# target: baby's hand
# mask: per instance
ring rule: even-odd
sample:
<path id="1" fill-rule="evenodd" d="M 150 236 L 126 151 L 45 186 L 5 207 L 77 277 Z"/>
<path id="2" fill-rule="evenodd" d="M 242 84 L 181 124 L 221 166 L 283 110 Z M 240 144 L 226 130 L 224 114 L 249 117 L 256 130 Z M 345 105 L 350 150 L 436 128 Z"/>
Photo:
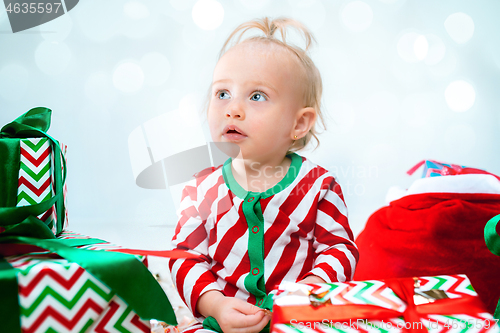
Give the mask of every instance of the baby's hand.
<path id="1" fill-rule="evenodd" d="M 223 332 L 226 333 L 238 332 L 243 333 L 256 333 L 261 331 L 266 325 L 269 322 L 270 318 L 263 310 L 251 304 L 237 298 L 231 297 L 226 297 L 221 303 L 218 309 L 218 314 L 213 318 L 216 318 Z"/>
<path id="2" fill-rule="evenodd" d="M 206 317 L 211 316 L 215 318 L 224 333 L 259 333 L 267 324 L 271 317 L 260 308 L 237 298 L 231 297 L 225 297 L 222 293 L 215 291 L 209 291 L 201 296 L 198 302 L 198 310 Z"/>

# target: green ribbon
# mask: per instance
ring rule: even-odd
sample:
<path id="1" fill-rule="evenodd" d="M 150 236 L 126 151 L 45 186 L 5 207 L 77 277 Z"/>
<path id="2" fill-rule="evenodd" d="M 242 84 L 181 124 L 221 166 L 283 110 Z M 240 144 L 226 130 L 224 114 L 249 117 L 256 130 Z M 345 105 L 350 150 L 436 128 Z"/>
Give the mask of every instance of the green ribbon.
<path id="1" fill-rule="evenodd" d="M 485 226 L 484 233 L 485 242 L 489 250 L 495 255 L 500 256 L 500 236 L 497 231 L 497 225 L 500 220 L 500 215 L 497 215 L 488 221 Z M 500 319 L 500 300 L 498 301 L 496 309 L 494 313 L 494 319 Z"/>
<path id="2" fill-rule="evenodd" d="M 20 323 L 20 308 L 18 304 L 18 285 L 15 271 L 9 263 L 0 255 L 0 287 L 1 291 L 0 296 L 0 319 L 3 328 L 7 332 L 21 332 Z"/>
<path id="3" fill-rule="evenodd" d="M 38 216 L 46 211 L 56 204 L 57 222 L 56 230 L 58 235 L 62 230 L 64 223 L 65 216 L 63 192 L 63 188 L 66 177 L 66 170 L 65 159 L 62 157 L 63 176 L 59 171 L 61 168 L 61 158 L 62 154 L 58 142 L 46 133 L 50 126 L 51 118 L 51 110 L 47 108 L 38 107 L 30 110 L 12 122 L 4 126 L 0 131 L 0 141 L 6 141 L 0 147 L 0 151 L 6 158 L 11 157 L 2 163 L 5 164 L 0 172 L 0 179 L 4 184 L 0 192 L 0 202 L 4 204 L 9 203 L 8 207 L 0 207 L 0 226 L 4 226 L 7 230 L 14 225 L 20 223 L 30 216 Z M 15 207 L 15 200 L 11 199 L 17 196 L 17 186 L 18 178 L 13 176 L 13 171 L 19 171 L 19 149 L 14 153 L 8 149 L 13 147 L 14 141 L 4 139 L 23 138 L 29 137 L 45 137 L 49 139 L 55 156 L 54 160 L 55 180 L 54 182 L 55 194 L 52 198 L 39 204 L 20 207 Z"/>
<path id="4" fill-rule="evenodd" d="M 497 225 L 500 220 L 500 215 L 497 215 L 488 221 L 485 227 L 484 232 L 485 241 L 488 248 L 492 253 L 498 256 L 500 256 L 500 237 L 498 233 L 497 232 Z"/>

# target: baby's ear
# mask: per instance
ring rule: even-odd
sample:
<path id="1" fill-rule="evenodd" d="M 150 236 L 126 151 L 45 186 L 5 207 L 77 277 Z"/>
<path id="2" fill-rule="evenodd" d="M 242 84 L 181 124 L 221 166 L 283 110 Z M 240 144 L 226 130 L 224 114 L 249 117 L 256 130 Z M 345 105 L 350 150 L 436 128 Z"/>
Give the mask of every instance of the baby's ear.
<path id="1" fill-rule="evenodd" d="M 314 125 L 316 120 L 317 116 L 316 110 L 312 107 L 307 107 L 300 109 L 297 113 L 296 119 L 295 121 L 295 125 L 293 129 L 293 133 L 292 137 L 295 135 L 300 138 L 305 136 Z"/>

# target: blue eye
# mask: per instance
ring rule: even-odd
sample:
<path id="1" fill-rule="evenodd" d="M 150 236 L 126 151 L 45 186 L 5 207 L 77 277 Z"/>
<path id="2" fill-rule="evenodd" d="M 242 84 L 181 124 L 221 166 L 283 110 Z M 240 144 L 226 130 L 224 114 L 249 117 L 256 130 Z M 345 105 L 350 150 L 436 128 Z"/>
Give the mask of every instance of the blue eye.
<path id="1" fill-rule="evenodd" d="M 254 101 L 265 101 L 267 100 L 265 96 L 261 93 L 258 92 L 253 95 L 252 94 L 251 100 Z"/>
<path id="2" fill-rule="evenodd" d="M 230 97 L 229 93 L 226 91 L 219 91 L 217 95 L 219 99 L 225 100 L 223 99 L 229 99 Z"/>

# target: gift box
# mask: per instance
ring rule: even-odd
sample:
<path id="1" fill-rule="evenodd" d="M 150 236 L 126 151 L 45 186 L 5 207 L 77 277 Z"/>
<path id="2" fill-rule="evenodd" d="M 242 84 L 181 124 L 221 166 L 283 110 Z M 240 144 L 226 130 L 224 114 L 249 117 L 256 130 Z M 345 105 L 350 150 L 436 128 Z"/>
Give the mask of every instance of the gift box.
<path id="1" fill-rule="evenodd" d="M 13 228 L 29 216 L 35 216 L 40 220 L 57 236 L 67 225 L 65 170 L 67 146 L 49 137 L 46 132 L 50 125 L 51 110 L 46 108 L 34 108 L 1 129 L 0 136 L 0 233 Z"/>
<path id="2" fill-rule="evenodd" d="M 441 332 L 447 331 L 460 332 L 499 332 L 500 330 L 493 316 L 488 313 L 465 275 L 443 275 L 441 276 L 381 280 L 353 281 L 342 283 L 318 284 L 307 284 L 287 283 L 281 285 L 274 299 L 273 315 L 271 329 L 271 333 L 328 332 Z"/>
<path id="3" fill-rule="evenodd" d="M 411 175 L 418 169 L 423 166 L 422 178 L 431 177 L 447 176 L 454 175 L 477 174 L 487 174 L 491 175 L 500 180 L 500 177 L 487 171 L 480 169 L 459 165 L 440 162 L 433 160 L 422 160 L 409 170 L 408 169 L 407 174 Z"/>
<path id="4" fill-rule="evenodd" d="M 142 286 L 143 281 L 127 273 L 127 267 L 116 265 L 115 260 L 103 260 L 101 269 L 106 270 L 106 266 L 113 265 L 112 270 L 122 270 L 124 274 L 116 274 L 123 281 L 115 281 L 111 284 L 102 282 L 100 270 L 84 268 L 85 262 L 77 263 L 62 257 L 52 251 L 46 251 L 31 244 L 10 244 L 0 244 L 0 255 L 14 269 L 17 280 L 17 292 L 19 307 L 17 312 L 12 311 L 4 304 L 9 301 L 0 294 L 0 301 L 4 306 L 0 317 L 15 316 L 19 314 L 20 327 L 23 332 L 151 332 L 150 319 L 155 318 L 152 313 L 142 319 L 137 313 L 137 303 L 131 306 L 115 286 L 116 283 L 121 283 L 125 289 L 129 289 L 141 303 L 150 303 L 154 307 L 158 306 L 163 312 L 159 319 L 175 325 L 175 318 L 171 306 L 161 288 L 143 265 L 141 265 L 156 286 L 155 297 L 151 298 L 151 290 Z M 146 256 L 134 256 L 121 253 L 129 250 L 106 242 L 71 232 L 65 231 L 56 240 L 60 242 L 75 245 L 76 251 L 85 253 L 118 255 L 132 257 L 132 263 L 145 260 Z M 158 303 L 158 297 L 163 301 Z M 137 270 L 137 265 L 132 270 Z"/>

